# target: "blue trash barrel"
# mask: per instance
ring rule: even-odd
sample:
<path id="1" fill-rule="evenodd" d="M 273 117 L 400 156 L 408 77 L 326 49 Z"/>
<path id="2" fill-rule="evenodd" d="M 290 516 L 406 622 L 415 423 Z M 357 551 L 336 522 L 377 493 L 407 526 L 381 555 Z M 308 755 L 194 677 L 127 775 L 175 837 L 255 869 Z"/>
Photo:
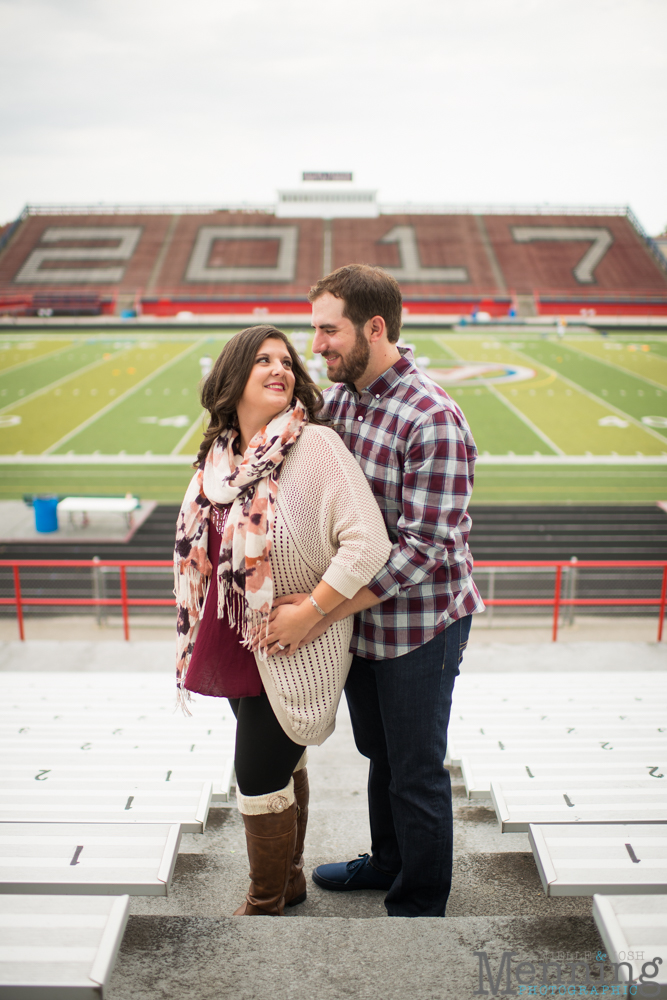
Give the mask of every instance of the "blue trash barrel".
<path id="1" fill-rule="evenodd" d="M 35 523 L 36 531 L 42 533 L 50 533 L 58 530 L 57 506 L 58 502 L 58 496 L 41 496 L 34 498 L 33 504 L 35 515 Z"/>

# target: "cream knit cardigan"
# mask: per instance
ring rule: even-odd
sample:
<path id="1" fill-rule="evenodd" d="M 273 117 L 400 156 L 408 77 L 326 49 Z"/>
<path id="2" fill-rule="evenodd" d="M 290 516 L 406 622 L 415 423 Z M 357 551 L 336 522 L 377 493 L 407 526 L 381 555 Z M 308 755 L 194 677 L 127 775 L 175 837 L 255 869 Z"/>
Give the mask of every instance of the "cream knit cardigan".
<path id="1" fill-rule="evenodd" d="M 297 593 L 310 593 L 321 579 L 349 599 L 363 586 L 367 585 L 388 559 L 391 549 L 382 515 L 360 466 L 333 429 L 309 424 L 283 461 L 278 489 L 273 543 L 270 558 L 276 597 Z M 304 746 L 322 744 L 334 730 L 336 712 L 353 656 L 349 651 L 353 627 L 353 615 L 333 624 L 319 637 L 287 657 L 268 657 L 266 662 L 255 656 L 264 687 L 280 725 L 293 741 Z"/>

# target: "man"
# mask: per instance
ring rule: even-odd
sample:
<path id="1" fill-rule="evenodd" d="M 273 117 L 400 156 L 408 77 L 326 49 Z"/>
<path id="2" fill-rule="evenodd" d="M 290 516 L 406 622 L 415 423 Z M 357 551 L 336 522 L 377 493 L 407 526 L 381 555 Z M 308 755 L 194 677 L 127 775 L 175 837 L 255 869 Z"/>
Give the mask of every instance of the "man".
<path id="1" fill-rule="evenodd" d="M 372 582 L 322 620 L 320 630 L 354 612 L 353 661 L 345 688 L 357 749 L 370 760 L 368 790 L 372 852 L 353 861 L 318 866 L 312 877 L 317 884 L 333 891 L 378 888 L 388 890 L 385 903 L 389 916 L 443 916 L 452 880 L 452 815 L 450 775 L 443 766 L 453 686 L 468 637 L 472 614 L 484 608 L 471 576 L 472 562 L 467 542 L 471 521 L 466 509 L 471 495 L 476 448 L 462 413 L 448 395 L 417 369 L 408 350 L 398 348 L 403 303 L 398 283 L 385 270 L 365 265 L 348 265 L 321 279 L 310 291 L 315 331 L 313 350 L 326 360 L 328 378 L 336 384 L 325 392 L 324 416 L 329 419 L 364 470 L 384 517 L 393 546 L 389 561 Z"/>

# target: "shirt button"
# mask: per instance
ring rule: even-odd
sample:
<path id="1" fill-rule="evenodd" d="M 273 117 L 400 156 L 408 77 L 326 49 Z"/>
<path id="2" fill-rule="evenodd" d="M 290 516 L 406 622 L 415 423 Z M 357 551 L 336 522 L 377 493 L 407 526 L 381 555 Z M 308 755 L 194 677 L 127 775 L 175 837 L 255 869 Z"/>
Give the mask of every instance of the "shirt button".
<path id="1" fill-rule="evenodd" d="M 359 415 L 357 419 L 361 422 L 363 422 L 364 418 L 362 415 Z"/>
<path id="2" fill-rule="evenodd" d="M 376 399 L 380 399 L 380 394 L 376 394 L 376 398 L 375 396 Z"/>

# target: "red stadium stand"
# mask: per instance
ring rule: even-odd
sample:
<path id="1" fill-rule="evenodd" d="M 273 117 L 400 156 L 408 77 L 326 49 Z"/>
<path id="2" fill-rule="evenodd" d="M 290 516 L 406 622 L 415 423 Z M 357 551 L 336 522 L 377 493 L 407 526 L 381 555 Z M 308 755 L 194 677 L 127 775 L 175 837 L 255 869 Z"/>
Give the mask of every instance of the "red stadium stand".
<path id="1" fill-rule="evenodd" d="M 496 213 L 488 210 L 382 212 L 373 218 L 284 218 L 264 209 L 29 209 L 17 221 L 0 231 L 0 315 L 116 314 L 129 310 L 157 316 L 216 314 L 229 317 L 304 316 L 309 313 L 307 290 L 326 270 L 352 262 L 376 263 L 389 269 L 400 281 L 408 314 L 417 322 L 426 317 L 462 317 L 481 311 L 493 317 L 506 316 L 514 306 L 523 315 L 608 316 L 667 316 L 667 263 L 629 210 Z"/>

